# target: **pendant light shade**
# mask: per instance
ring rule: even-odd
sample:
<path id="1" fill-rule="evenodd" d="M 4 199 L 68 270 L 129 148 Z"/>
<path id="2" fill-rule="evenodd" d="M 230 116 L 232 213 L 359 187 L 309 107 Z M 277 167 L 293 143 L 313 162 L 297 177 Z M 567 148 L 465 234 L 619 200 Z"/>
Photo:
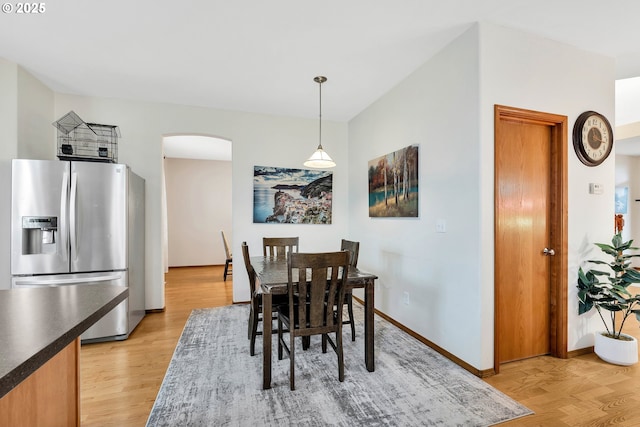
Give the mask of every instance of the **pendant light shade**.
<path id="1" fill-rule="evenodd" d="M 306 167 L 317 168 L 329 168 L 337 166 L 331 158 L 323 149 L 322 144 L 322 91 L 321 87 L 323 83 L 327 81 L 327 78 L 323 76 L 318 76 L 313 79 L 319 84 L 319 143 L 316 150 L 304 164 Z"/>

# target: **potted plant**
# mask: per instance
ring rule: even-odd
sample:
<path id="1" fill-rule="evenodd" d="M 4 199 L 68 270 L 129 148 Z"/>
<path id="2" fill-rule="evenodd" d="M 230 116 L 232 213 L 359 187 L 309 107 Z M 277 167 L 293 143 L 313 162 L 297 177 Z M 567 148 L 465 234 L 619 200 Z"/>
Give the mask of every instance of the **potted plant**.
<path id="1" fill-rule="evenodd" d="M 633 239 L 623 243 L 622 234 L 618 233 L 613 236 L 611 244 L 595 243 L 603 252 L 611 257 L 609 261 L 595 260 L 588 260 L 593 264 L 607 266 L 606 270 L 591 269 L 585 272 L 580 266 L 578 273 L 578 285 L 579 315 L 589 312 L 593 307 L 597 311 L 605 327 L 605 331 L 595 333 L 594 351 L 602 359 L 610 363 L 625 365 L 631 365 L 638 362 L 638 348 L 637 339 L 622 332 L 623 326 L 630 315 L 635 314 L 636 318 L 640 321 L 640 295 L 632 295 L 627 288 L 633 284 L 640 283 L 640 272 L 631 266 L 631 258 L 640 256 L 640 254 L 628 254 L 627 251 L 639 249 L 631 246 Z"/>

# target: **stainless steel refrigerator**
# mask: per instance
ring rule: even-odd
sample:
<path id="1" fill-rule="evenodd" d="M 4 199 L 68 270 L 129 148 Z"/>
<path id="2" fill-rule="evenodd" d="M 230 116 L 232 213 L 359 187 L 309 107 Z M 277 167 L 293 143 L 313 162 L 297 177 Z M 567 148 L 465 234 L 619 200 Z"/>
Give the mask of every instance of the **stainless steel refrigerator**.
<path id="1" fill-rule="evenodd" d="M 83 342 L 126 339 L 145 314 L 144 229 L 145 206 L 144 201 L 145 181 L 122 164 L 75 161 L 57 161 L 14 159 L 12 165 L 11 264 L 12 288 L 47 286 L 61 286 L 80 283 L 88 285 L 103 283 L 129 287 L 129 297 L 80 336 Z"/>

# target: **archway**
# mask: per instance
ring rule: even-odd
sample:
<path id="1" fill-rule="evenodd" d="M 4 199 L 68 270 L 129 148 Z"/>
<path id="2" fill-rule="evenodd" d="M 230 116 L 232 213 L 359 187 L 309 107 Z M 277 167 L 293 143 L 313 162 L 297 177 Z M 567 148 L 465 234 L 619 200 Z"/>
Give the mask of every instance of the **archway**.
<path id="1" fill-rule="evenodd" d="M 232 215 L 231 206 L 231 140 L 205 135 L 183 134 L 163 135 L 163 231 L 163 248 L 166 273 L 169 267 L 210 265 L 224 264 L 226 258 L 219 230 L 224 230 L 227 237 L 231 238 Z"/>

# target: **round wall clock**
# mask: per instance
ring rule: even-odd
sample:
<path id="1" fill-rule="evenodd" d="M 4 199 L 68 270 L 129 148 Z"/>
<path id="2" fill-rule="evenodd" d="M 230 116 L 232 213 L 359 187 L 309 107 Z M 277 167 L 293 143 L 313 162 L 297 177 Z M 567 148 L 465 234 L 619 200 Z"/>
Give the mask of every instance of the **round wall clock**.
<path id="1" fill-rule="evenodd" d="M 613 134 L 611 126 L 608 120 L 602 115 L 593 111 L 588 111 L 579 115 L 575 123 L 573 131 L 573 144 L 576 153 L 581 162 L 588 166 L 596 166 L 602 163 L 611 153 L 613 144 Z"/>

